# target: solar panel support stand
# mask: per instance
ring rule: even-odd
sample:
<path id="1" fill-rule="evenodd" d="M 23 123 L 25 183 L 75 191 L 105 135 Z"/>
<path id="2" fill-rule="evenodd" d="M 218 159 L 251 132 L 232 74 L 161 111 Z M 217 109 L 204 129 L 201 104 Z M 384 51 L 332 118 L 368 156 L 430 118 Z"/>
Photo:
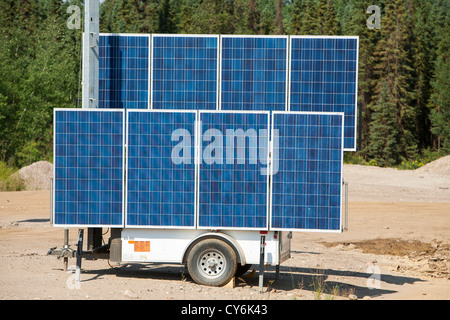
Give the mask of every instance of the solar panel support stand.
<path id="1" fill-rule="evenodd" d="M 64 248 L 67 249 L 69 248 L 69 243 L 68 245 L 69 239 L 69 230 L 68 228 L 64 228 Z M 64 272 L 66 272 L 68 268 L 68 257 L 65 256 L 63 259 L 64 265 Z"/>
<path id="2" fill-rule="evenodd" d="M 345 219 L 344 230 L 347 231 L 348 231 L 348 182 L 346 182 L 344 181 L 345 197 Z"/>
<path id="3" fill-rule="evenodd" d="M 265 235 L 261 235 L 260 246 L 260 254 L 259 273 L 259 293 L 263 293 L 263 282 L 264 270 L 264 266 L 265 246 Z"/>
<path id="4" fill-rule="evenodd" d="M 85 19 L 83 41 L 83 70 L 82 93 L 82 108 L 98 108 L 99 86 L 99 5 L 99 0 L 85 0 Z"/>
<path id="5" fill-rule="evenodd" d="M 76 259 L 76 263 L 75 280 L 78 282 L 80 282 L 81 267 L 82 257 L 83 237 L 84 235 L 84 229 L 79 229 L 79 233 L 77 246 Z"/>
<path id="6" fill-rule="evenodd" d="M 87 231 L 87 245 L 88 251 L 94 252 L 94 251 L 102 246 L 102 228 L 88 228 Z M 90 260 L 96 260 L 97 257 L 93 254 L 92 255 L 88 255 L 86 258 Z"/>

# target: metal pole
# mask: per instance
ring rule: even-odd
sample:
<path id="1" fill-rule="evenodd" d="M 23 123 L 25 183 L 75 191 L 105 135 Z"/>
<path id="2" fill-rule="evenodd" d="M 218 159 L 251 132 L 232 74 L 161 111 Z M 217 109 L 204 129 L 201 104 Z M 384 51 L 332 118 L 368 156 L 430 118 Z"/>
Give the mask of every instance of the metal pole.
<path id="1" fill-rule="evenodd" d="M 259 293 L 262 293 L 263 291 L 263 283 L 264 265 L 265 247 L 265 235 L 261 235 L 260 248 L 260 255 L 259 274 Z"/>
<path id="2" fill-rule="evenodd" d="M 67 249 L 69 246 L 69 230 L 70 229 L 66 228 L 64 230 L 64 249 Z M 63 259 L 64 263 L 64 272 L 66 272 L 68 268 L 68 257 L 64 257 Z"/>
<path id="3" fill-rule="evenodd" d="M 99 86 L 99 0 L 85 0 L 85 8 L 83 44 L 83 69 L 82 92 L 82 108 L 98 108 Z"/>
<path id="4" fill-rule="evenodd" d="M 359 120 L 358 135 L 358 151 L 361 151 L 362 139 L 362 112 L 361 103 L 358 103 L 358 116 Z"/>
<path id="5" fill-rule="evenodd" d="M 50 178 L 50 224 L 53 224 L 53 178 Z"/>
<path id="6" fill-rule="evenodd" d="M 345 190 L 345 230 L 348 230 L 348 182 L 344 182 Z"/>
<path id="7" fill-rule="evenodd" d="M 75 280 L 78 282 L 80 282 L 81 265 L 82 259 L 82 253 L 83 241 L 84 229 L 79 229 L 79 234 L 77 248 L 77 259 L 75 276 Z"/>

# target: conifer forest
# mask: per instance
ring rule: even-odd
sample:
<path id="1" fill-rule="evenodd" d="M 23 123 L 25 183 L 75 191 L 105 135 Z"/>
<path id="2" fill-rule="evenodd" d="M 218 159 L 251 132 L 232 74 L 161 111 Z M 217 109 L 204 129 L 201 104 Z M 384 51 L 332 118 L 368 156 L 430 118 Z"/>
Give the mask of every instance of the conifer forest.
<path id="1" fill-rule="evenodd" d="M 360 138 L 358 151 L 346 154 L 346 162 L 373 164 L 385 167 L 397 167 L 407 163 L 427 162 L 450 153 L 450 0 L 103 0 L 100 7 L 100 31 L 111 33 L 249 34 L 254 35 L 359 35 L 358 108 L 362 111 L 359 120 Z M 0 161 L 4 166 L 17 169 L 40 160 L 53 161 L 53 108 L 76 107 L 81 96 L 81 52 L 82 28 L 68 28 L 67 22 L 72 13 L 66 9 L 71 5 L 77 5 L 83 15 L 83 0 L 0 0 Z M 376 6 L 380 9 L 378 25 L 374 27 L 371 23 L 377 20 L 369 6 Z"/>

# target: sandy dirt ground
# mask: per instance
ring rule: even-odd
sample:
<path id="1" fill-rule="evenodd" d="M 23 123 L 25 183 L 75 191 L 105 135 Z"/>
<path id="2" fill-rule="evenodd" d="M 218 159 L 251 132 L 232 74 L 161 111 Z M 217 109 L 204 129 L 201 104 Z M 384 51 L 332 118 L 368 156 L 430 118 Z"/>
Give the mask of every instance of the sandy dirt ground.
<path id="1" fill-rule="evenodd" d="M 80 284 L 75 282 L 72 267 L 76 259 L 69 260 L 69 272 L 63 271 L 63 262 L 55 257 L 46 255 L 49 248 L 63 246 L 63 230 L 50 225 L 50 194 L 48 190 L 0 193 L 0 299 L 81 300 L 137 299 L 192 300 L 264 300 L 269 299 L 288 300 L 337 299 L 450 299 L 450 156 L 413 171 L 402 171 L 365 166 L 345 165 L 344 180 L 349 183 L 348 230 L 340 234 L 312 233 L 293 233 L 291 258 L 281 265 L 279 278 L 275 280 L 275 267 L 266 268 L 263 294 L 258 292 L 258 275 L 247 274 L 236 280 L 236 286 L 217 288 L 201 286 L 194 283 L 182 265 L 126 264 L 113 269 L 106 260 L 83 261 Z M 70 243 L 73 248 L 77 237 L 77 229 L 70 229 Z"/>

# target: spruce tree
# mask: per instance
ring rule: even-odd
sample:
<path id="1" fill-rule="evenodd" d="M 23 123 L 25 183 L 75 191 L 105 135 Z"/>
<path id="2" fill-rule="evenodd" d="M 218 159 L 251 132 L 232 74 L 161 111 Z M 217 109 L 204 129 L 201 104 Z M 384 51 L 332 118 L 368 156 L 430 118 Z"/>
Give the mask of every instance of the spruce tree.
<path id="1" fill-rule="evenodd" d="M 411 46 L 410 53 L 413 64 L 413 78 L 412 85 L 414 92 L 414 106 L 416 110 L 416 115 L 415 119 L 416 127 L 416 133 L 418 138 L 419 146 L 421 150 L 430 144 L 430 135 L 429 110 L 427 106 L 430 98 L 431 90 L 431 80 L 433 72 L 433 56 L 432 41 L 430 25 L 427 20 L 430 9 L 430 3 L 426 1 L 415 1 L 414 5 L 415 13 L 412 15 L 414 26 L 411 31 Z"/>
<path id="2" fill-rule="evenodd" d="M 289 30 L 290 34 L 295 35 L 299 35 L 301 31 L 302 27 L 303 19 L 303 11 L 302 0 L 293 0 L 292 6 L 290 23 Z"/>
<path id="3" fill-rule="evenodd" d="M 259 0 L 258 3 L 260 8 L 261 16 L 261 25 L 262 33 L 268 35 L 266 34 L 271 34 L 274 32 L 275 26 L 275 4 L 274 0 Z"/>
<path id="4" fill-rule="evenodd" d="M 338 21 L 336 15 L 336 11 L 335 7 L 334 2 L 333 0 L 327 0 L 326 8 L 327 8 L 326 14 L 325 17 L 325 23 L 324 27 L 326 35 L 337 35 L 338 33 Z"/>
<path id="5" fill-rule="evenodd" d="M 148 1 L 143 1 L 141 7 L 141 16 L 143 21 L 142 22 L 140 28 L 140 32 L 143 33 L 155 33 L 158 27 L 157 12 L 158 1 L 156 0 L 146 0 Z"/>
<path id="6" fill-rule="evenodd" d="M 303 19 L 300 31 L 301 34 L 306 35 L 315 35 L 319 34 L 319 23 L 317 13 L 317 9 L 316 2 L 313 0 L 303 0 Z"/>
<path id="7" fill-rule="evenodd" d="M 431 96 L 430 103 L 431 110 L 430 114 L 430 118 L 432 126 L 431 131 L 436 137 L 436 145 L 437 149 L 441 148 L 446 153 L 450 154 L 450 59 L 449 55 L 450 49 L 450 34 L 447 32 L 447 34 L 443 36 L 438 48 L 437 53 L 438 57 L 436 62 L 435 71 L 435 77 L 432 82 L 433 92 Z M 447 30 L 450 26 L 448 17 L 446 23 Z"/>
<path id="8" fill-rule="evenodd" d="M 408 28 L 406 24 L 406 11 L 402 0 L 396 0 L 388 3 L 384 17 L 382 19 L 381 38 L 377 45 L 375 56 L 377 60 L 375 65 L 376 87 L 376 95 L 375 100 L 379 101 L 382 90 L 382 86 L 386 83 L 388 100 L 392 105 L 391 112 L 396 116 L 399 133 L 398 143 L 399 143 L 398 154 L 395 158 L 400 160 L 400 155 L 407 159 L 414 158 L 417 152 L 417 140 L 415 136 L 415 110 L 412 105 L 412 97 L 409 86 L 411 71 L 410 62 L 408 59 L 408 53 L 406 49 L 408 44 Z"/>
<path id="9" fill-rule="evenodd" d="M 43 8 L 42 14 L 43 18 L 38 32 L 34 32 L 29 41 L 33 43 L 33 54 L 28 58 L 32 59 L 26 68 L 24 77 L 20 83 L 19 97 L 20 101 L 19 118 L 15 125 L 15 138 L 22 141 L 16 152 L 16 162 L 18 166 L 24 166 L 42 159 L 50 160 L 52 156 L 53 145 L 52 136 L 53 108 L 74 106 L 76 97 L 79 66 L 78 59 L 74 59 L 77 50 L 76 45 L 71 36 L 74 33 L 81 35 L 79 30 L 69 30 L 66 25 L 65 15 L 60 14 L 63 12 L 61 3 L 57 0 L 48 0 Z"/>
<path id="10" fill-rule="evenodd" d="M 337 3 L 336 15 L 338 27 L 338 34 L 346 34 L 344 30 L 346 30 L 347 24 L 349 20 L 353 18 L 353 16 L 350 12 L 351 9 L 359 4 L 362 0 L 355 1 L 349 0 L 338 0 Z M 360 12 L 360 14 L 364 14 L 364 10 Z M 352 3 L 357 2 L 354 4 Z"/>
<path id="11" fill-rule="evenodd" d="M 179 23 L 178 28 L 181 34 L 182 33 L 187 34 L 191 33 L 195 33 L 195 29 L 194 26 L 195 22 L 193 16 L 199 5 L 199 1 L 197 0 L 183 0 L 180 6 L 180 10 L 178 19 Z"/>
<path id="12" fill-rule="evenodd" d="M 378 102 L 372 106 L 372 120 L 369 133 L 370 141 L 367 147 L 367 152 L 370 157 L 376 161 L 377 165 L 382 166 L 390 166 L 396 163 L 399 158 L 399 129 L 397 125 L 397 120 L 396 116 L 392 111 L 395 107 L 395 103 L 391 101 L 388 91 L 387 83 L 383 82 Z"/>
<path id="13" fill-rule="evenodd" d="M 276 11 L 275 18 L 275 28 L 274 33 L 280 35 L 284 33 L 283 16 L 283 0 L 275 0 L 275 13 Z"/>
<path id="14" fill-rule="evenodd" d="M 261 34 L 261 14 L 259 10 L 258 5 L 256 0 L 249 0 L 248 5 L 248 7 L 247 28 L 250 34 L 257 34 L 255 35 Z"/>
<path id="15" fill-rule="evenodd" d="M 158 12 L 158 32 L 161 33 L 176 33 L 177 29 L 176 25 L 174 21 L 174 13 L 172 9 L 172 5 L 170 0 L 162 0 L 159 5 Z"/>
<path id="16" fill-rule="evenodd" d="M 100 32 L 109 33 L 116 33 L 121 32 L 120 27 L 119 29 L 118 13 L 122 4 L 122 0 L 105 0 L 100 6 Z"/>
<path id="17" fill-rule="evenodd" d="M 319 0 L 317 8 L 318 28 L 317 33 L 320 35 L 336 35 L 338 31 L 338 25 L 336 17 L 336 13 L 333 1 L 331 0 Z"/>
<path id="18" fill-rule="evenodd" d="M 361 151 L 365 150 L 369 141 L 369 126 L 371 119 L 371 110 L 369 107 L 372 102 L 374 94 L 375 82 L 373 81 L 374 77 L 374 51 L 380 34 L 380 30 L 367 28 L 366 23 L 368 16 L 366 12 L 367 7 L 371 4 L 371 0 L 358 0 L 349 4 L 347 8 L 349 17 L 344 25 L 342 30 L 345 35 L 359 35 L 359 52 L 358 75 L 358 108 L 362 108 L 362 122 L 357 124 L 361 127 Z"/>

